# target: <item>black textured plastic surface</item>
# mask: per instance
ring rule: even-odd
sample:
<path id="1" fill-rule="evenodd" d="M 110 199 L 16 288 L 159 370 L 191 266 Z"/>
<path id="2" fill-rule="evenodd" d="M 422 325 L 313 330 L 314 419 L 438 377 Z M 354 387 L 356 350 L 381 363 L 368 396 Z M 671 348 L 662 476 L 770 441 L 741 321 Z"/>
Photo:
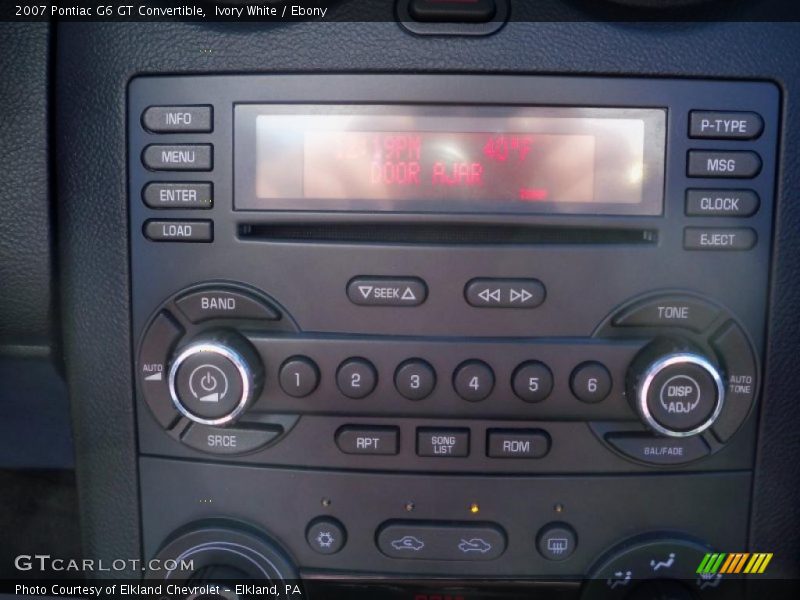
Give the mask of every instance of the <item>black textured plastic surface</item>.
<path id="1" fill-rule="evenodd" d="M 796 150 L 800 129 L 786 126 L 797 120 L 799 112 L 791 100 L 800 89 L 800 66 L 795 59 L 800 43 L 800 27 L 793 24 L 749 24 L 745 23 L 657 25 L 572 23 L 510 24 L 494 37 L 475 39 L 413 37 L 392 24 L 291 25 L 103 24 L 76 24 L 61 25 L 58 38 L 58 148 L 61 245 L 64 259 L 64 308 L 71 317 L 66 326 L 66 345 L 77 436 L 83 518 L 88 554 L 99 557 L 135 556 L 139 549 L 135 449 L 133 421 L 127 246 L 125 111 L 126 84 L 133 75 L 151 73 L 310 71 L 419 71 L 584 73 L 776 79 L 786 94 L 782 163 L 769 344 L 751 539 L 751 547 L 776 553 L 771 569 L 785 575 L 797 573 L 796 557 L 800 551 L 800 515 L 795 510 L 800 492 L 800 462 L 796 460 L 799 431 L 793 381 L 783 375 L 796 370 L 800 261 L 800 207 L 784 200 L 800 193 L 800 155 Z"/>
<path id="2" fill-rule="evenodd" d="M 46 354 L 51 344 L 52 310 L 51 282 L 52 270 L 52 238 L 49 196 L 49 150 L 48 111 L 51 88 L 48 62 L 51 31 L 47 23 L 5 23 L 0 23 L 0 148 L 0 346 L 6 354 Z"/>

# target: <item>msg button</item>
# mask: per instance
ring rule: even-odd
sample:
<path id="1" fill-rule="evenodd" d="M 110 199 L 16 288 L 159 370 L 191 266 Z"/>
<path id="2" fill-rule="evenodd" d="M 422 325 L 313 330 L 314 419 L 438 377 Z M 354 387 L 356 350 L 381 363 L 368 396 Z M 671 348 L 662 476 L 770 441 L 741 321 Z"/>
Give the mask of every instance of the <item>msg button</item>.
<path id="1" fill-rule="evenodd" d="M 684 248 L 688 250 L 749 250 L 755 246 L 757 239 L 756 231 L 748 228 L 686 228 L 684 234 Z"/>

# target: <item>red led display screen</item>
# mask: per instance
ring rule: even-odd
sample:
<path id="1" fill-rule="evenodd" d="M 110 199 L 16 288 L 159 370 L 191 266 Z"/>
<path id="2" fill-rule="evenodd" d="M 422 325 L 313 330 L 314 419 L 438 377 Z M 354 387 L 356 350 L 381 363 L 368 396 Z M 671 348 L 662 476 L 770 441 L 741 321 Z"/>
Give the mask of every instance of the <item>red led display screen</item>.
<path id="1" fill-rule="evenodd" d="M 237 126 L 235 207 L 241 210 L 276 210 L 460 212 L 553 212 L 587 214 L 662 214 L 665 111 L 634 109 L 352 106 L 237 106 Z"/>

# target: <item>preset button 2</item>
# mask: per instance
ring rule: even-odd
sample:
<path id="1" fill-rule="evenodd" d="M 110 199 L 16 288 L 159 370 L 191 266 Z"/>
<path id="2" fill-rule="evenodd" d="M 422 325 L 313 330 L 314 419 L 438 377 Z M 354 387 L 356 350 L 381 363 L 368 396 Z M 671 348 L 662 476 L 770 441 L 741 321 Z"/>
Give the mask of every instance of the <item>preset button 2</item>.
<path id="1" fill-rule="evenodd" d="M 371 363 L 365 359 L 359 358 L 351 358 L 342 363 L 337 372 L 337 385 L 342 394 L 350 398 L 358 399 L 363 398 L 370 394 L 375 388 L 377 384 L 377 372 Z"/>

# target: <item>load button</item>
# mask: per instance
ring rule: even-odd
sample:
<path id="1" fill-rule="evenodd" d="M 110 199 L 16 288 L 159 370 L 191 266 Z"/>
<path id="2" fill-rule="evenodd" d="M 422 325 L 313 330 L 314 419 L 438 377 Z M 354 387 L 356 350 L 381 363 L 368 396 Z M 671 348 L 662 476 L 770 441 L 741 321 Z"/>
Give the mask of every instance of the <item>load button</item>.
<path id="1" fill-rule="evenodd" d="M 412 277 L 356 277 L 348 283 L 346 292 L 349 299 L 355 304 L 365 306 L 416 306 L 422 304 L 427 296 L 427 286 L 421 279 Z"/>

